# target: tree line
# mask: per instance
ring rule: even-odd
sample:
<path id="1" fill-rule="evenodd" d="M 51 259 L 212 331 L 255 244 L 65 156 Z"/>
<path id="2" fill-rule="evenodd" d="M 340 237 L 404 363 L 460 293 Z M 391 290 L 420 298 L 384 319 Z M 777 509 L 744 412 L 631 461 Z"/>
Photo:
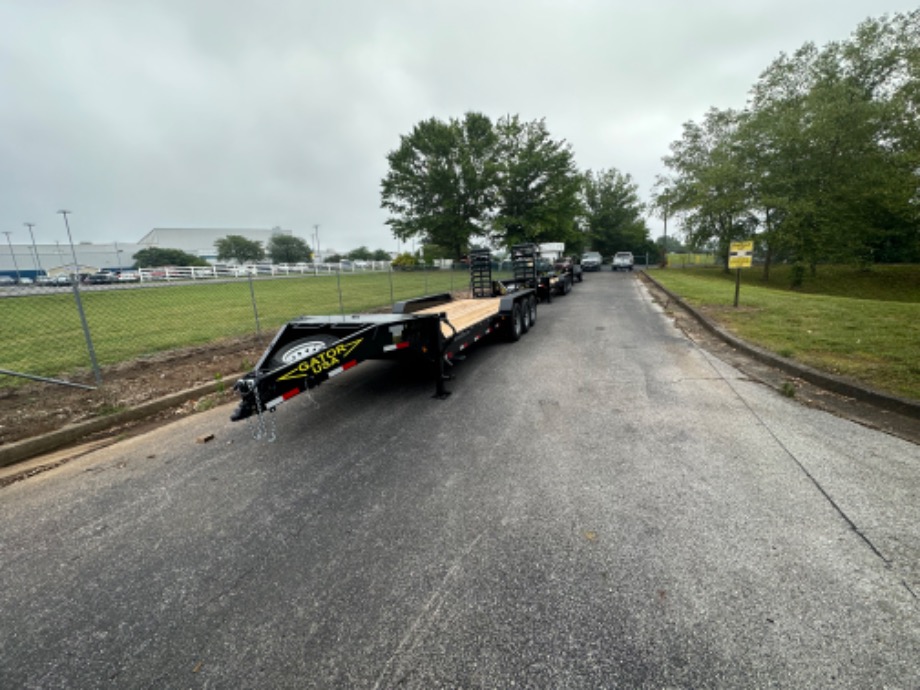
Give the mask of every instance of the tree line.
<path id="1" fill-rule="evenodd" d="M 651 205 L 665 218 L 678 218 L 690 246 L 713 246 L 725 256 L 732 240 L 753 238 L 764 259 L 766 278 L 773 261 L 789 261 L 814 271 L 818 262 L 920 262 L 920 43 L 920 10 L 864 21 L 848 39 L 819 48 L 810 43 L 773 61 L 754 83 L 745 109 L 710 109 L 700 122 L 688 122 L 663 161 L 670 172 L 657 180 Z"/>
<path id="2" fill-rule="evenodd" d="M 590 248 L 608 255 L 624 249 L 637 253 L 656 252 L 643 217 L 645 209 L 631 176 L 613 168 L 597 172 L 577 170 L 571 145 L 552 137 L 543 119 L 528 122 L 513 114 L 494 121 L 482 113 L 468 112 L 461 118 L 431 118 L 418 123 L 409 134 L 401 136 L 399 147 L 387 154 L 388 171 L 381 183 L 381 206 L 390 213 L 386 223 L 400 241 L 418 240 L 433 256 L 438 249 L 442 258 L 459 258 L 481 243 L 504 248 L 520 242 L 564 242 L 571 254 Z"/>

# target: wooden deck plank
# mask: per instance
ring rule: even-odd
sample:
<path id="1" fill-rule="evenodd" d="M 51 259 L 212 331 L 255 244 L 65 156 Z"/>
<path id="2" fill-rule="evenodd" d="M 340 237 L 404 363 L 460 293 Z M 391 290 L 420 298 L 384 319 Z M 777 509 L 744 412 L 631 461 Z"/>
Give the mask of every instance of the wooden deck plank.
<path id="1" fill-rule="evenodd" d="M 435 314 L 445 312 L 448 320 L 458 332 L 486 318 L 499 312 L 501 297 L 497 298 L 473 299 L 460 300 L 421 310 L 416 313 L 426 313 Z M 445 323 L 441 324 L 442 333 L 445 337 L 453 335 L 453 332 Z"/>

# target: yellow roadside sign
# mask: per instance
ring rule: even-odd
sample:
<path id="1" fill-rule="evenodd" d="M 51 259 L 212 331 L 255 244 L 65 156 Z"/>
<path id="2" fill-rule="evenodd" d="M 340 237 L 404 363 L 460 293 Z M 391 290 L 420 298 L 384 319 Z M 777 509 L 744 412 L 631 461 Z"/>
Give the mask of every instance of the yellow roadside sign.
<path id="1" fill-rule="evenodd" d="M 741 242 L 734 242 L 730 243 L 729 259 L 728 268 L 733 269 L 747 268 L 752 266 L 753 249 L 754 241 L 743 241 Z"/>

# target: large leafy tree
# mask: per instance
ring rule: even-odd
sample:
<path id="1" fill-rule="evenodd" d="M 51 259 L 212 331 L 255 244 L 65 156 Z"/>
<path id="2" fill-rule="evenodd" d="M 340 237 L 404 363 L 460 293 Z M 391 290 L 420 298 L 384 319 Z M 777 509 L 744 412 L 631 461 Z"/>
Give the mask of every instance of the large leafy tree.
<path id="1" fill-rule="evenodd" d="M 266 253 L 273 263 L 292 263 L 305 262 L 309 261 L 312 255 L 311 249 L 304 239 L 290 235 L 282 234 L 275 234 L 270 239 L 267 246 Z"/>
<path id="2" fill-rule="evenodd" d="M 715 240 L 724 251 L 729 240 L 758 231 L 758 246 L 766 252 L 765 274 L 773 257 L 789 259 L 815 267 L 820 260 L 874 261 L 914 261 L 920 259 L 920 131 L 916 124 L 920 110 L 920 9 L 910 13 L 871 19 L 861 24 L 848 41 L 832 43 L 820 49 L 809 43 L 790 55 L 782 55 L 767 67 L 753 88 L 747 109 L 742 112 L 710 110 L 701 123 L 686 123 L 682 139 L 673 143 L 665 162 L 671 170 L 667 185 L 656 191 L 656 202 L 666 199 L 668 209 L 680 215 L 689 243 L 696 246 Z"/>
<path id="3" fill-rule="evenodd" d="M 495 151 L 496 136 L 490 119 L 483 114 L 468 112 L 462 120 L 452 119 L 446 122 L 433 118 L 418 123 L 409 135 L 402 136 L 399 147 L 388 154 L 389 171 L 381 183 L 381 205 L 392 214 L 387 221 L 395 236 L 404 242 L 417 238 L 424 244 L 436 244 L 448 249 L 456 258 L 464 254 L 472 238 L 486 235 L 492 207 L 496 174 Z"/>
<path id="4" fill-rule="evenodd" d="M 150 247 L 138 251 L 132 256 L 138 268 L 144 268 L 168 266 L 208 266 L 208 261 L 178 249 Z"/>
<path id="5" fill-rule="evenodd" d="M 217 240 L 215 244 L 218 251 L 218 260 L 223 261 L 227 261 L 234 260 L 241 264 L 252 261 L 258 261 L 264 258 L 264 251 L 260 242 L 255 240 L 251 240 L 239 235 L 229 235 L 225 237 Z"/>
<path id="6" fill-rule="evenodd" d="M 624 174 L 612 168 L 595 173 L 589 170 L 584 176 L 582 200 L 585 226 L 590 245 L 605 256 L 620 251 L 631 251 L 635 253 L 645 253 L 649 238 L 649 232 L 643 216 L 645 209 L 638 196 L 638 187 L 629 174 Z"/>
<path id="7" fill-rule="evenodd" d="M 525 241 L 539 242 L 558 241 L 582 245 L 575 222 L 580 210 L 579 197 L 581 183 L 570 144 L 552 139 L 543 120 L 523 122 L 515 115 L 501 118 L 496 125 L 497 140 L 496 214 L 492 224 L 493 230 L 492 239 L 506 246 Z"/>
<path id="8" fill-rule="evenodd" d="M 742 174 L 744 157 L 735 135 L 741 119 L 741 114 L 733 110 L 720 110 L 713 108 L 708 111 L 702 123 L 689 122 L 684 125 L 682 139 L 671 144 L 671 155 L 664 158 L 665 164 L 675 172 L 675 183 L 668 193 L 671 209 L 682 216 L 684 230 L 691 246 L 696 247 L 715 242 L 722 254 L 727 257 L 730 242 L 749 233 L 749 205 L 746 196 L 745 179 Z"/>

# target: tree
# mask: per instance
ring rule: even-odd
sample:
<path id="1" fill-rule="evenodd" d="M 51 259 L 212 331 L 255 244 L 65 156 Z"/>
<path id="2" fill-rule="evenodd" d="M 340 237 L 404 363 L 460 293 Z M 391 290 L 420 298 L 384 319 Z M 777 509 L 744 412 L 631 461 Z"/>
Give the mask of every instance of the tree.
<path id="1" fill-rule="evenodd" d="M 762 74 L 752 89 L 748 109 L 742 112 L 711 109 L 701 123 L 685 123 L 682 139 L 671 144 L 671 155 L 663 159 L 673 173 L 655 199 L 666 202 L 670 214 L 679 213 L 690 246 L 700 246 L 715 240 L 724 254 L 729 241 L 758 232 L 758 247 L 765 252 L 765 279 L 774 258 L 786 259 L 815 267 L 820 260 L 854 261 L 865 265 L 874 260 L 905 261 L 920 259 L 920 133 L 915 120 L 920 103 L 920 9 L 909 13 L 863 22 L 848 41 L 831 43 L 820 49 L 808 42 L 791 55 L 782 54 Z"/>
<path id="2" fill-rule="evenodd" d="M 682 218 L 684 231 L 691 247 L 699 247 L 712 240 L 716 241 L 720 253 L 725 259 L 726 270 L 730 242 L 752 233 L 743 164 L 744 160 L 736 135 L 742 116 L 738 111 L 711 108 L 706 114 L 702 123 L 689 122 L 684 124 L 682 139 L 671 144 L 671 155 L 665 157 L 664 162 L 673 172 L 673 184 L 667 191 L 671 212 L 677 212 Z"/>
<path id="3" fill-rule="evenodd" d="M 281 234 L 274 234 L 269 240 L 266 253 L 273 263 L 284 263 L 291 264 L 310 261 L 312 254 L 311 249 L 302 238 Z"/>
<path id="4" fill-rule="evenodd" d="M 247 262 L 258 261 L 264 259 L 264 253 L 261 242 L 248 239 L 239 235 L 228 235 L 227 237 L 219 239 L 215 242 L 216 247 L 218 251 L 218 260 L 223 261 L 235 260 L 237 263 L 242 264 Z"/>
<path id="5" fill-rule="evenodd" d="M 596 173 L 589 170 L 584 176 L 582 203 L 587 236 L 592 248 L 604 255 L 614 254 L 618 251 L 630 251 L 645 254 L 650 233 L 643 218 L 644 207 L 637 194 L 638 187 L 629 174 L 622 174 L 614 168 Z"/>
<path id="6" fill-rule="evenodd" d="M 398 255 L 392 262 L 393 268 L 399 270 L 410 270 L 415 268 L 418 262 L 415 256 L 407 252 Z"/>
<path id="7" fill-rule="evenodd" d="M 400 147 L 386 155 L 390 169 L 381 183 L 381 206 L 392 214 L 386 223 L 401 241 L 419 238 L 422 244 L 435 244 L 448 248 L 457 258 L 465 253 L 472 237 L 484 236 L 487 232 L 496 172 L 494 156 L 495 134 L 490 119 L 482 114 L 470 112 L 461 120 L 450 119 L 447 123 L 434 118 L 416 124 L 411 134 L 401 137 Z"/>
<path id="8" fill-rule="evenodd" d="M 372 257 L 371 255 L 371 260 L 376 261 L 390 261 L 391 257 L 390 253 L 383 249 L 379 249 L 374 251 Z"/>
<path id="9" fill-rule="evenodd" d="M 138 268 L 144 268 L 168 266 L 205 266 L 209 265 L 207 261 L 199 257 L 187 253 L 178 249 L 150 247 L 138 251 L 132 256 Z"/>
<path id="10" fill-rule="evenodd" d="M 496 125 L 497 141 L 496 213 L 492 223 L 492 241 L 507 246 L 522 242 L 543 242 L 556 241 L 572 243 L 576 238 L 576 219 L 580 211 L 579 198 L 581 179 L 577 171 L 570 145 L 563 141 L 553 141 L 543 120 L 525 123 L 516 115 L 503 117 Z M 575 244 L 582 245 L 579 236 Z"/>
<path id="11" fill-rule="evenodd" d="M 359 260 L 368 261 L 372 259 L 373 255 L 371 251 L 365 246 L 360 247 L 348 253 L 348 258 L 352 260 Z"/>

